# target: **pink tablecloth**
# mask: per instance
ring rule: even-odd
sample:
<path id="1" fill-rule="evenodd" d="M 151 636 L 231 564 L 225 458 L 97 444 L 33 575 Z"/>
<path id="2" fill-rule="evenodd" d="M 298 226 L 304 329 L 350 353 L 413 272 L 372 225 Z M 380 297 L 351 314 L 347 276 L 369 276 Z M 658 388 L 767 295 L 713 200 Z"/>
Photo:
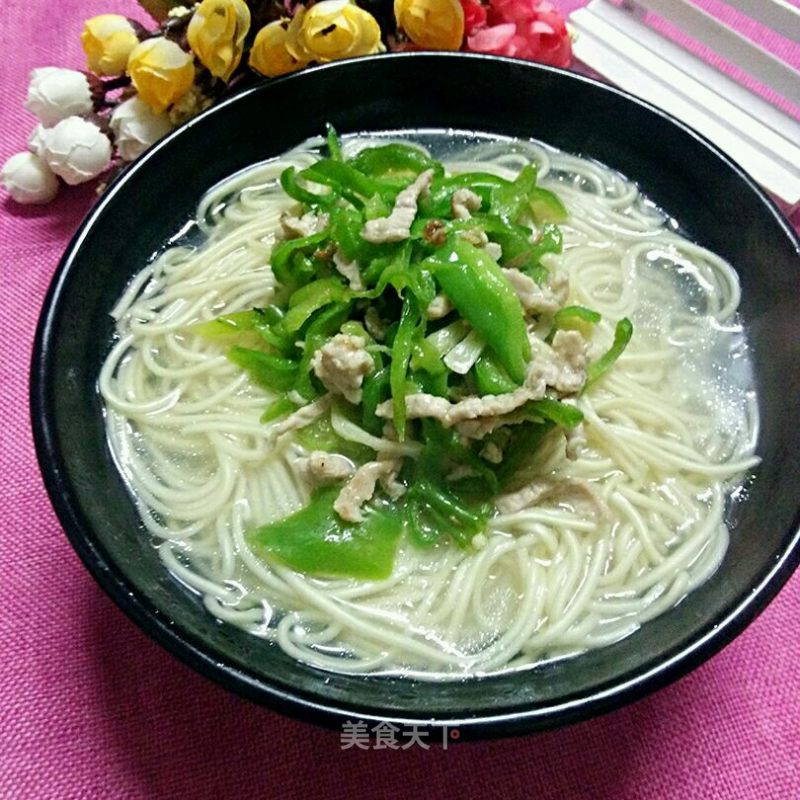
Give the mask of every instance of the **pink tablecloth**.
<path id="1" fill-rule="evenodd" d="M 416 747 L 405 752 L 342 750 L 339 735 L 287 719 L 224 692 L 167 655 L 122 615 L 91 579 L 70 548 L 49 505 L 36 466 L 28 421 L 27 374 L 32 337 L 41 301 L 63 246 L 92 201 L 91 189 L 68 190 L 46 208 L 20 208 L 3 196 L 0 206 L 0 252 L 3 335 L 0 339 L 2 382 L 2 547 L 0 551 L 0 798 L 167 798 L 276 797 L 360 798 L 427 797 L 570 798 L 793 799 L 800 796 L 800 636 L 800 575 L 794 577 L 767 611 L 729 647 L 691 675 L 646 700 L 599 719 L 556 732 L 512 740 L 428 750 Z M 77 37 L 83 18 L 105 11 L 133 12 L 133 0 L 10 0 L 0 13 L 0 87 L 0 162 L 21 147 L 32 121 L 22 110 L 27 72 L 36 65 L 82 65 Z M 582 3 L 562 2 L 565 11 Z"/>

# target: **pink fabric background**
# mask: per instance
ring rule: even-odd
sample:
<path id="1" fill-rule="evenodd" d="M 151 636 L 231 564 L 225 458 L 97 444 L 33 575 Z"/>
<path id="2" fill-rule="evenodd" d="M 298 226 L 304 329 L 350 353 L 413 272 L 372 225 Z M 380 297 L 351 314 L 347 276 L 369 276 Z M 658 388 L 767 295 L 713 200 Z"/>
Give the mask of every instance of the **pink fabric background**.
<path id="1" fill-rule="evenodd" d="M 728 648 L 690 676 L 643 701 L 609 715 L 562 731 L 516 739 L 426 751 L 341 751 L 338 734 L 287 719 L 226 693 L 168 656 L 123 616 L 98 588 L 72 552 L 49 505 L 35 461 L 28 420 L 27 375 L 31 343 L 42 298 L 66 242 L 93 200 L 91 188 L 65 190 L 54 204 L 44 208 L 20 208 L 3 195 L 0 201 L 0 256 L 3 333 L 0 342 L 2 390 L 0 614 L 0 798 L 166 798 L 275 797 L 355 798 L 426 797 L 572 798 L 791 799 L 800 797 L 799 672 L 800 575 L 794 577 L 766 612 Z M 83 18 L 106 11 L 136 13 L 133 0 L 8 0 L 0 17 L 0 162 L 22 147 L 33 120 L 21 109 L 30 68 L 45 65 L 82 66 L 78 35 Z M 791 61 L 800 62 L 800 54 L 778 41 Z M 582 3 L 561 2 L 566 12 Z"/>

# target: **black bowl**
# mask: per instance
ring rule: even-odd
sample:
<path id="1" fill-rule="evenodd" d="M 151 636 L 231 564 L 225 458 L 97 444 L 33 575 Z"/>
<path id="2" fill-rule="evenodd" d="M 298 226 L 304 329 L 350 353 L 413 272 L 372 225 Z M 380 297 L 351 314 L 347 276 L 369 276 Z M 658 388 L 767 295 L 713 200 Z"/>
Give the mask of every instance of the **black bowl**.
<path id="1" fill-rule="evenodd" d="M 73 546 L 102 587 L 137 624 L 179 658 L 230 690 L 290 714 L 333 726 L 354 718 L 424 725 L 458 725 L 464 737 L 517 733 L 561 725 L 620 706 L 674 680 L 711 656 L 741 631 L 778 591 L 800 559 L 798 487 L 800 483 L 800 244 L 777 209 L 739 168 L 696 133 L 661 112 L 614 89 L 573 74 L 511 60 L 448 54 L 403 54 L 328 65 L 255 87 L 199 116 L 149 151 L 108 188 L 70 244 L 47 296 L 37 335 L 32 370 L 32 417 L 38 455 L 49 494 Z M 717 573 L 679 605 L 618 644 L 528 672 L 446 683 L 326 674 L 293 661 L 278 648 L 217 621 L 165 571 L 144 534 L 106 445 L 97 377 L 114 332 L 108 312 L 133 274 L 191 217 L 201 192 L 238 169 L 275 155 L 320 132 L 327 120 L 342 132 L 418 128 L 457 128 L 537 139 L 608 164 L 639 183 L 642 191 L 680 220 L 691 238 L 728 259 L 739 272 L 743 294 L 741 310 L 752 342 L 762 423 L 756 452 L 763 458 L 746 501 L 737 509 L 729 552 Z"/>

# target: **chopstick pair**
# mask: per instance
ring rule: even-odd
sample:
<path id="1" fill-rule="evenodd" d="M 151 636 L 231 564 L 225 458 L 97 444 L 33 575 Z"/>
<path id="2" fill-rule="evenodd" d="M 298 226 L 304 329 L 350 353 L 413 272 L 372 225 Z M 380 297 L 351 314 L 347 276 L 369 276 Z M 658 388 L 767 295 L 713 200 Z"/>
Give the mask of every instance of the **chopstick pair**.
<path id="1" fill-rule="evenodd" d="M 612 82 L 666 110 L 704 134 L 741 165 L 790 212 L 800 207 L 800 122 L 652 28 L 650 14 L 656 14 L 776 92 L 796 107 L 800 107 L 800 73 L 687 0 L 625 0 L 618 6 L 607 0 L 595 0 L 569 17 L 577 35 L 574 47 L 575 57 Z M 727 0 L 729 4 L 788 39 L 800 43 L 800 9 L 782 0 Z"/>

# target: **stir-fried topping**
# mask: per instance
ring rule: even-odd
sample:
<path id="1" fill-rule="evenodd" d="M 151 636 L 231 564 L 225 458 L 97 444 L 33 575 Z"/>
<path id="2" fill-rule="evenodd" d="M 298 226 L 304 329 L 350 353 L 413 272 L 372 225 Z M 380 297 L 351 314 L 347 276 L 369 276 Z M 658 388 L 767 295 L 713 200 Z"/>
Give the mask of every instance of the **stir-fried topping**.
<path id="1" fill-rule="evenodd" d="M 561 497 L 595 500 L 586 486 L 559 489 L 525 477 L 543 440 L 558 430 L 567 434 L 567 456 L 576 458 L 585 440 L 577 397 L 614 363 L 633 333 L 629 320 L 619 321 L 611 350 L 592 363 L 587 357 L 591 327 L 601 318 L 592 310 L 565 304 L 569 290 L 563 274 L 549 271 L 546 256 L 562 251 L 558 225 L 568 213 L 556 195 L 537 185 L 536 167 L 526 166 L 513 181 L 484 171 L 447 175 L 443 165 L 415 146 L 391 144 L 368 148 L 345 160 L 333 129 L 329 133 L 329 156 L 302 170 L 287 169 L 280 185 L 298 205 L 282 218 L 283 238 L 273 247 L 270 262 L 278 287 L 273 304 L 194 326 L 200 334 L 233 343 L 228 356 L 277 397 L 263 415 L 276 439 L 289 436 L 306 451 L 296 462 L 296 474 L 313 490 L 309 505 L 293 516 L 250 533 L 250 544 L 292 567 L 320 574 L 381 578 L 391 571 L 396 546 L 403 531 L 420 547 L 448 538 L 466 548 L 496 510 Z"/>

